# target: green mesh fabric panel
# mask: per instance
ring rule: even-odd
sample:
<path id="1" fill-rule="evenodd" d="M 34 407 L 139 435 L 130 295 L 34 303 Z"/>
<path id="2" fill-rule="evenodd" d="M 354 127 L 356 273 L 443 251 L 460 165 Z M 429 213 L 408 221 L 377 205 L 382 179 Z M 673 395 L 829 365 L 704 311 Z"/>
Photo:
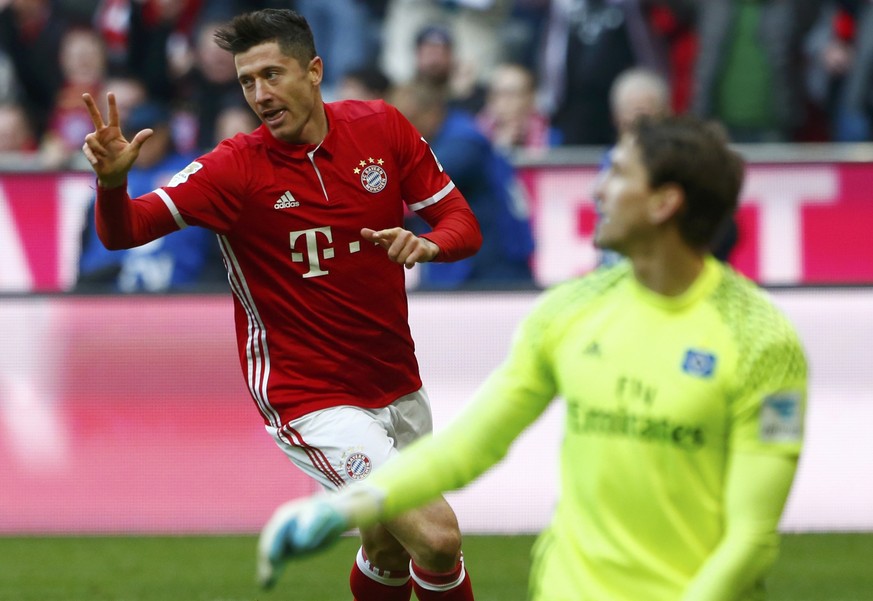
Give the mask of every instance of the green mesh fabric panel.
<path id="1" fill-rule="evenodd" d="M 724 278 L 710 299 L 735 337 L 739 353 L 739 361 L 736 397 L 761 386 L 765 381 L 774 379 L 786 382 L 797 382 L 805 380 L 807 373 L 806 360 L 800 343 L 793 327 L 779 309 L 772 304 L 764 291 L 732 270 L 726 269 Z"/>

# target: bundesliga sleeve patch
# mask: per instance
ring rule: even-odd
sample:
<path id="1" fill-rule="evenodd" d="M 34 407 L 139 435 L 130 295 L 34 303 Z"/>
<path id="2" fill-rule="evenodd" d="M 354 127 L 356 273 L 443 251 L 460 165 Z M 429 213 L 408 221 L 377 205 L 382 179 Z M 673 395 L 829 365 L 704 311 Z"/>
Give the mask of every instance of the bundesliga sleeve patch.
<path id="1" fill-rule="evenodd" d="M 175 175 L 173 177 L 167 185 L 167 187 L 176 187 L 187 181 L 189 177 L 201 169 L 204 166 L 195 160 Z"/>
<path id="2" fill-rule="evenodd" d="M 763 442 L 775 443 L 796 442 L 800 440 L 802 435 L 801 393 L 796 391 L 778 393 L 769 396 L 764 399 L 761 409 L 760 420 L 760 437 Z"/>

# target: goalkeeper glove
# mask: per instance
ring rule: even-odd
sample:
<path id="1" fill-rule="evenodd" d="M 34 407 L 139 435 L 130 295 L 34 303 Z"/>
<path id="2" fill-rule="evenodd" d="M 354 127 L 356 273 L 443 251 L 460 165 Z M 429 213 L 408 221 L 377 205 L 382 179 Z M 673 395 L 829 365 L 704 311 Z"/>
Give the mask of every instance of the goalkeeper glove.
<path id="1" fill-rule="evenodd" d="M 269 588 L 274 585 L 285 561 L 324 549 L 338 540 L 341 534 L 362 522 L 374 522 L 381 503 L 382 494 L 374 489 L 361 486 L 345 488 L 341 493 L 332 495 L 317 495 L 307 499 L 288 502 L 278 507 L 260 533 L 258 545 L 258 580 L 262 587 Z"/>

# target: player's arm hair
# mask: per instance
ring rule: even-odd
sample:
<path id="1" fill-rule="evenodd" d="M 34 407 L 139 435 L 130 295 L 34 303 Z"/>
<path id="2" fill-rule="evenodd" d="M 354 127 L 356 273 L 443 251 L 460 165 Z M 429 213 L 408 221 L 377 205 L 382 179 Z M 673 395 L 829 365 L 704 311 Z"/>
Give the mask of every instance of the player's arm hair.
<path id="1" fill-rule="evenodd" d="M 746 598 L 746 592 L 759 585 L 778 557 L 779 539 L 778 526 L 795 474 L 798 460 L 795 454 L 777 454 L 742 451 L 731 454 L 727 475 L 725 496 L 726 514 L 725 532 L 721 542 L 692 580 L 680 601 L 733 601 Z"/>

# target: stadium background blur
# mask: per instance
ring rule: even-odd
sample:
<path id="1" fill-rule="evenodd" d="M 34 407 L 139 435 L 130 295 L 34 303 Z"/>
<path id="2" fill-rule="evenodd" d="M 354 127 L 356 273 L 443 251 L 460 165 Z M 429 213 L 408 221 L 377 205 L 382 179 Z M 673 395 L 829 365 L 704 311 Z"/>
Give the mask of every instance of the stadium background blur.
<path id="1" fill-rule="evenodd" d="M 212 280 L 192 289 L 156 294 L 114 295 L 75 292 L 81 237 L 94 185 L 78 151 L 90 125 L 77 102 L 83 90 L 102 98 L 106 83 L 132 80 L 173 113 L 173 140 L 181 152 L 203 152 L 230 132 L 218 120 L 243 105 L 228 56 L 216 55 L 202 39 L 217 23 L 242 10 L 271 6 L 295 7 L 319 25 L 315 37 L 330 73 L 325 97 L 342 97 L 342 77 L 362 69 L 381 71 L 393 85 L 415 76 L 416 31 L 438 22 L 455 46 L 450 85 L 456 100 L 486 121 L 490 75 L 501 63 L 519 63 L 538 75 L 536 115 L 557 128 L 561 103 L 548 63 L 556 29 L 574 29 L 582 40 L 602 3 L 567 0 L 389 0 L 338 2 L 209 0 L 0 0 L 0 353 L 0 599 L 115 599 L 112 570 L 89 571 L 105 559 L 74 561 L 78 549 L 103 549 L 107 556 L 143 553 L 143 542 L 116 552 L 100 546 L 128 535 L 159 546 L 150 565 L 159 567 L 184 536 L 209 536 L 199 562 L 240 540 L 247 554 L 250 538 L 278 503 L 313 489 L 271 445 L 237 373 L 226 283 Z M 788 534 L 856 533 L 863 538 L 835 539 L 844 556 L 830 556 L 789 537 L 789 554 L 774 577 L 782 586 L 797 578 L 817 579 L 832 599 L 870 599 L 873 581 L 854 572 L 848 557 L 873 554 L 873 440 L 867 431 L 873 420 L 873 371 L 868 367 L 873 338 L 873 141 L 869 129 L 873 83 L 870 75 L 873 11 L 870 1 L 792 1 L 789 74 L 782 80 L 798 83 L 792 98 L 799 110 L 780 128 L 731 127 L 749 166 L 731 264 L 766 287 L 797 325 L 811 359 L 806 448 L 781 528 Z M 514 326 L 537 296 L 532 287 L 435 293 L 416 291 L 414 270 L 409 283 L 411 322 L 438 427 L 460 407 L 504 353 Z M 607 142 L 558 144 L 526 141 L 506 147 L 525 187 L 535 238 L 534 289 L 595 269 L 599 258 L 590 241 L 596 216 L 590 194 Z M 451 496 L 466 534 L 513 536 L 516 546 L 498 542 L 493 553 L 516 551 L 524 563 L 531 536 L 546 523 L 555 497 L 554 455 L 560 435 L 560 402 L 520 440 L 506 461 L 469 489 Z M 641 17 L 661 50 L 674 112 L 696 111 L 703 15 L 688 10 L 688 2 L 617 2 L 627 22 Z M 248 556 L 226 568 L 246 580 L 215 592 L 156 594 L 155 599 L 253 597 Z M 334 49 L 329 33 L 343 10 L 358 20 L 359 50 Z M 42 561 L 70 572 L 51 588 L 27 570 Z M 196 576 L 166 575 L 155 575 L 121 597 L 146 599 L 158 579 L 197 580 Z M 721 51 L 735 61 L 762 59 L 737 39 Z M 753 24 L 765 2 L 712 2 L 736 7 Z M 748 81 L 739 89 L 764 99 L 784 96 Z M 601 84 L 639 61 L 626 52 L 631 62 L 597 75 Z M 836 583 L 855 582 L 858 593 L 833 594 Z M 480 37 L 491 51 L 464 44 Z M 719 90 L 739 85 L 726 79 Z"/>

